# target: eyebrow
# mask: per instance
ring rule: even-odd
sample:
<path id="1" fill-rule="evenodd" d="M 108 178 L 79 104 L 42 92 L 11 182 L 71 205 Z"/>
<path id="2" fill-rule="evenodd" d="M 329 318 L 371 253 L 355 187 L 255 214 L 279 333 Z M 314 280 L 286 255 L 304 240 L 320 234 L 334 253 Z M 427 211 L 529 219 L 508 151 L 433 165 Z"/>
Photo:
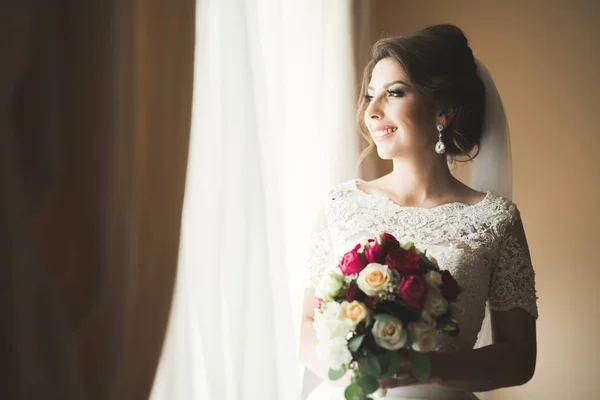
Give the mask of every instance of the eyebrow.
<path id="1" fill-rule="evenodd" d="M 401 80 L 395 80 L 397 81 L 393 81 L 384 85 L 383 84 L 384 89 L 387 89 L 395 84 L 401 84 L 408 87 L 410 86 L 405 82 Z M 368 86 L 369 91 L 370 90 L 374 90 L 374 88 L 370 86 Z"/>

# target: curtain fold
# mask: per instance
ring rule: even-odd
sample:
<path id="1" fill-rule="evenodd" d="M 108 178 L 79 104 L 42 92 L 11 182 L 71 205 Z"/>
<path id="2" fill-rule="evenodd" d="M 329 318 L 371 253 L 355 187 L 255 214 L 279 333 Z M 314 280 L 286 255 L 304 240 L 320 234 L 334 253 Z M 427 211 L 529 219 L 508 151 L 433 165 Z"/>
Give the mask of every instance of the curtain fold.
<path id="1" fill-rule="evenodd" d="M 371 51 L 373 43 L 380 38 L 375 36 L 376 29 L 374 25 L 375 13 L 373 0 L 353 0 L 353 17 L 352 21 L 353 31 L 353 45 L 355 53 L 356 79 L 356 87 L 359 88 L 362 83 L 362 75 L 365 67 L 371 58 Z M 385 168 L 378 156 L 374 147 L 363 161 L 359 167 L 359 174 L 361 179 L 367 180 L 372 180 L 384 175 Z M 361 136 L 360 145 L 360 151 L 364 150 L 368 144 Z"/>
<path id="2" fill-rule="evenodd" d="M 125 132 L 132 132 L 132 163 L 133 175 L 132 188 L 131 255 L 128 285 L 125 290 L 123 338 L 118 375 L 120 382 L 115 393 L 121 399 L 149 398 L 164 339 L 172 298 L 178 260 L 179 244 L 191 122 L 195 23 L 195 0 L 179 0 L 176 7 L 168 0 L 136 0 L 131 2 L 133 59 L 129 60 L 127 55 L 117 54 L 124 69 L 130 60 L 134 68 L 124 71 L 123 79 L 132 78 L 132 122 L 122 127 Z M 119 120 L 127 121 L 127 114 L 121 112 Z M 115 181 L 120 171 L 115 170 Z"/>
<path id="3" fill-rule="evenodd" d="M 0 191 L 1 246 L 0 257 L 0 313 L 2 345 L 0 397 L 15 399 L 128 399 L 147 398 L 150 391 L 166 327 L 176 269 L 179 232 L 190 123 L 194 30 L 194 1 L 180 2 L 175 9 L 166 1 L 85 1 L 56 0 L 45 2 L 22 1 L 17 5 L 3 7 L 0 19 L 2 37 L 11 39 L 0 44 L 3 63 L 0 69 Z"/>
<path id="4" fill-rule="evenodd" d="M 354 120 L 356 97 L 356 81 L 352 35 L 352 2 L 347 0 L 294 2 L 281 2 L 273 0 L 204 0 L 198 2 L 193 117 L 181 241 L 179 271 L 166 341 L 151 399 L 298 399 L 301 392 L 303 370 L 296 357 L 305 266 L 303 261 L 314 216 L 332 185 L 355 176 L 359 145 Z"/>

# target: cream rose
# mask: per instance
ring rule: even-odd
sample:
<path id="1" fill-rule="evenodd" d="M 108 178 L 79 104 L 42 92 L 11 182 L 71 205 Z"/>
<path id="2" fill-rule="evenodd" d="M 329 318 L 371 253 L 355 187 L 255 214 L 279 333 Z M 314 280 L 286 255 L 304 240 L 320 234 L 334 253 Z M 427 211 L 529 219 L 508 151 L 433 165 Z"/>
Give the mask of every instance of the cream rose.
<path id="1" fill-rule="evenodd" d="M 355 326 L 361 322 L 366 318 L 367 314 L 367 310 L 366 306 L 362 303 L 356 300 L 351 302 L 344 301 L 341 305 L 343 317 L 351 320 Z"/>
<path id="2" fill-rule="evenodd" d="M 387 285 L 391 279 L 391 272 L 387 266 L 376 263 L 369 263 L 359 274 L 357 280 L 358 287 L 366 294 L 369 296 L 374 296 L 387 291 Z"/>
<path id="3" fill-rule="evenodd" d="M 322 299 L 326 301 L 334 300 L 333 299 L 339 292 L 343 285 L 344 281 L 344 276 L 341 271 L 337 268 L 333 268 L 326 271 L 324 275 L 319 282 L 315 290 L 315 296 Z"/>
<path id="4" fill-rule="evenodd" d="M 421 320 L 420 322 L 428 326 L 433 329 L 435 329 L 437 325 L 437 323 L 435 319 L 426 312 L 423 311 L 421 314 Z"/>
<path id="5" fill-rule="evenodd" d="M 381 347 L 388 350 L 400 350 L 406 343 L 407 339 L 407 335 L 401 321 L 394 318 L 394 319 L 385 321 L 383 320 L 377 320 L 372 329 L 372 333 L 377 344 Z"/>
<path id="6" fill-rule="evenodd" d="M 415 323 L 410 323 L 408 327 L 411 336 L 412 342 L 412 346 L 413 350 L 423 352 L 429 352 L 435 350 L 436 343 L 436 339 L 435 332 L 428 324 L 421 322 L 417 322 Z"/>
<path id="7" fill-rule="evenodd" d="M 424 277 L 425 282 L 428 287 L 432 287 L 437 288 L 441 286 L 442 284 L 442 277 L 439 271 L 431 271 L 427 272 Z"/>
<path id="8" fill-rule="evenodd" d="M 443 297 L 438 289 L 430 287 L 425 298 L 424 307 L 424 311 L 433 317 L 436 318 L 446 313 L 448 309 L 448 303 Z"/>

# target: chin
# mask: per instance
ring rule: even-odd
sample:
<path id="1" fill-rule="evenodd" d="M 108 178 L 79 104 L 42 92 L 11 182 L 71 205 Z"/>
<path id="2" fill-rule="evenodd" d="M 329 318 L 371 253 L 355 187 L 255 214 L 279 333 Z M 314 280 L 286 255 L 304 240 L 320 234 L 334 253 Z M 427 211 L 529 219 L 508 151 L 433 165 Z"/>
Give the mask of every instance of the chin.
<path id="1" fill-rule="evenodd" d="M 398 157 L 400 152 L 394 149 L 390 149 L 382 148 L 376 146 L 376 150 L 378 155 L 380 159 L 385 160 L 391 160 Z"/>

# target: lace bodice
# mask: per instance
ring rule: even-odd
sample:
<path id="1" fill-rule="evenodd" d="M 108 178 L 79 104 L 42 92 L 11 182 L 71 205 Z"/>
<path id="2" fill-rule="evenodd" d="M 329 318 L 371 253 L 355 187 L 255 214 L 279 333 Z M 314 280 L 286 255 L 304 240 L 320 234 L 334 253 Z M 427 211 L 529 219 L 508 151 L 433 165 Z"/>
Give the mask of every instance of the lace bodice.
<path id="1" fill-rule="evenodd" d="M 410 241 L 436 258 L 441 268 L 449 270 L 458 281 L 463 290 L 458 301 L 465 311 L 459 319 L 461 334 L 454 338 L 442 338 L 440 349 L 449 351 L 474 347 L 485 313 L 485 306 L 488 301 L 491 310 L 508 310 L 519 306 L 537 318 L 537 311 L 534 274 L 519 211 L 514 203 L 491 192 L 486 192 L 486 197 L 477 204 L 449 203 L 430 209 L 400 206 L 385 196 L 366 193 L 357 188 L 356 179 L 338 185 L 331 190 L 325 206 L 318 220 L 311 243 L 308 262 L 309 286 L 314 287 L 327 267 L 337 264 L 342 255 L 353 248 L 360 240 L 388 231 L 401 241 Z"/>

